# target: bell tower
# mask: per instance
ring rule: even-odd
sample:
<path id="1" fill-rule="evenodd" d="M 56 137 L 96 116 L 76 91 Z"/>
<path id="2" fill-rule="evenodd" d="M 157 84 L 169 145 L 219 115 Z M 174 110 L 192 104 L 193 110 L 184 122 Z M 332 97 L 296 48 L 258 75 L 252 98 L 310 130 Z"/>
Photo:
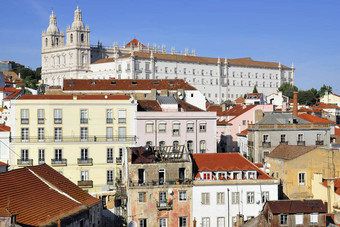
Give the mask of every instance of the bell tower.
<path id="1" fill-rule="evenodd" d="M 49 25 L 47 29 L 47 30 L 42 32 L 42 47 L 43 51 L 44 49 L 55 48 L 64 46 L 64 33 L 59 31 L 58 27 L 57 26 L 56 16 L 52 10 L 52 12 L 50 16 Z"/>

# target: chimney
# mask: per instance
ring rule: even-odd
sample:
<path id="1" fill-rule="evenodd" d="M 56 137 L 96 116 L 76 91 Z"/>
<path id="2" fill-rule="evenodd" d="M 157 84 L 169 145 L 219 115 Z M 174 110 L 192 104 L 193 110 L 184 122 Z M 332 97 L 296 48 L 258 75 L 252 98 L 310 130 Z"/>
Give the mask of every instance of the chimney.
<path id="1" fill-rule="evenodd" d="M 294 92 L 293 95 L 293 114 L 294 116 L 298 116 L 298 92 Z"/>

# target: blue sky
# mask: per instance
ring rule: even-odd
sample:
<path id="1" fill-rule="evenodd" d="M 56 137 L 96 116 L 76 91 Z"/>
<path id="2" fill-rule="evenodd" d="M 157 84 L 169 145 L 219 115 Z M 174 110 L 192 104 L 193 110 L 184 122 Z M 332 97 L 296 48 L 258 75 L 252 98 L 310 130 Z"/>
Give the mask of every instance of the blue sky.
<path id="1" fill-rule="evenodd" d="M 112 46 L 114 41 L 122 45 L 135 37 L 145 44 L 150 43 L 160 45 L 165 44 L 169 51 L 173 45 L 179 51 L 186 48 L 195 49 L 198 56 L 237 58 L 242 57 L 251 57 L 255 60 L 280 62 L 290 67 L 293 61 L 296 68 L 295 83 L 300 89 L 319 88 L 324 84 L 332 86 L 334 92 L 340 94 L 340 1 L 336 0 L 287 0 L 283 1 L 273 0 L 232 0 L 210 1 L 169 0 L 145 1 L 129 0 L 29 0 L 14 0 L 4 2 L 0 8 L 0 60 L 13 60 L 33 68 L 40 66 L 41 32 L 48 27 L 49 17 L 52 7 L 56 15 L 59 29 L 64 30 L 72 23 L 74 11 L 78 2 L 83 14 L 83 22 L 91 27 L 91 44 L 96 44 L 98 40 L 102 40 L 103 45 Z"/>

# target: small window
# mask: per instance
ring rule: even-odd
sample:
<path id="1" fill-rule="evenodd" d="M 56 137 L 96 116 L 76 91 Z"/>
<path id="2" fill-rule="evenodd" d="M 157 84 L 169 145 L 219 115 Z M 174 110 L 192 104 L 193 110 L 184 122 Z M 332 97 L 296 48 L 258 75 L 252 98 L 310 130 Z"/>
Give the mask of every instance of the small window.
<path id="1" fill-rule="evenodd" d="M 232 204 L 239 204 L 239 192 L 232 192 Z"/>
<path id="2" fill-rule="evenodd" d="M 204 205 L 209 205 L 210 203 L 210 193 L 201 193 L 201 204 Z"/>
<path id="3" fill-rule="evenodd" d="M 153 122 L 147 122 L 146 125 L 145 132 L 148 133 L 153 133 L 153 124 L 154 126 Z"/>
<path id="4" fill-rule="evenodd" d="M 303 225 L 303 214 L 295 214 L 295 224 L 298 225 Z"/>
<path id="5" fill-rule="evenodd" d="M 255 198 L 255 193 L 253 192 L 247 192 L 247 204 L 254 204 Z"/>
<path id="6" fill-rule="evenodd" d="M 62 110 L 60 109 L 55 109 L 54 112 L 54 123 L 57 124 L 61 124 L 62 122 Z"/>
<path id="7" fill-rule="evenodd" d="M 139 192 L 138 195 L 138 202 L 141 203 L 145 203 L 146 201 L 146 192 Z"/>
<path id="8" fill-rule="evenodd" d="M 200 123 L 200 132 L 206 132 L 206 123 Z"/>
<path id="9" fill-rule="evenodd" d="M 217 196 L 216 194 L 217 198 L 217 204 L 220 205 L 225 204 L 225 193 L 223 192 L 217 192 Z"/>
<path id="10" fill-rule="evenodd" d="M 265 191 L 261 193 L 263 194 L 262 195 L 261 198 L 262 196 L 261 200 L 262 198 L 262 203 L 266 203 L 269 199 L 269 191 Z"/>
<path id="11" fill-rule="evenodd" d="M 210 227 L 210 218 L 208 217 L 202 217 L 202 227 Z"/>
<path id="12" fill-rule="evenodd" d="M 194 123 L 192 122 L 188 122 L 187 125 L 187 132 L 189 133 L 194 132 Z"/>
<path id="13" fill-rule="evenodd" d="M 173 122 L 173 136 L 179 136 L 180 134 L 180 123 L 179 122 L 175 122 L 174 124 Z"/>
<path id="14" fill-rule="evenodd" d="M 298 178 L 299 182 L 299 185 L 305 185 L 306 183 L 306 173 L 298 173 L 299 180 Z"/>
<path id="15" fill-rule="evenodd" d="M 310 215 L 310 223 L 311 223 L 315 224 L 318 223 L 318 213 L 313 213 L 311 214 Z"/>
<path id="16" fill-rule="evenodd" d="M 147 227 L 147 219 L 139 219 L 139 227 Z"/>
<path id="17" fill-rule="evenodd" d="M 160 218 L 159 221 L 159 226 L 162 227 L 167 227 L 167 219 L 165 218 Z"/>
<path id="18" fill-rule="evenodd" d="M 200 153 L 206 153 L 206 141 L 205 140 L 201 140 L 200 143 Z"/>
<path id="19" fill-rule="evenodd" d="M 187 227 L 188 226 L 187 223 L 187 217 L 179 217 L 179 227 Z"/>
<path id="20" fill-rule="evenodd" d="M 190 140 L 188 141 L 187 142 L 187 148 L 189 153 L 193 153 L 193 142 L 194 141 Z"/>
<path id="21" fill-rule="evenodd" d="M 29 122 L 29 113 L 28 109 L 21 109 L 21 124 L 28 124 Z"/>
<path id="22" fill-rule="evenodd" d="M 288 215 L 286 214 L 281 214 L 280 217 L 280 225 L 287 225 L 288 223 Z"/>
<path id="23" fill-rule="evenodd" d="M 81 42 L 84 42 L 84 34 L 82 32 L 80 39 L 81 37 Z"/>
<path id="24" fill-rule="evenodd" d="M 186 191 L 179 191 L 179 201 L 186 201 L 187 200 Z"/>

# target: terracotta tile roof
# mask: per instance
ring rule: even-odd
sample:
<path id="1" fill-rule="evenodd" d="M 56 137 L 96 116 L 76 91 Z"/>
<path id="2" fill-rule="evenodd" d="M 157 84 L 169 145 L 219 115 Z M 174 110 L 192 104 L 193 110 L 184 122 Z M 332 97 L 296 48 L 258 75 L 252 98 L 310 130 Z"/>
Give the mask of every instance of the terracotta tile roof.
<path id="1" fill-rule="evenodd" d="M 12 216 L 13 215 L 17 213 L 15 213 L 10 211 L 9 209 L 5 208 L 0 208 L 0 217 Z"/>
<path id="2" fill-rule="evenodd" d="M 213 153 L 209 154 L 193 154 L 193 158 L 197 166 L 197 172 L 208 171 L 235 171 L 252 170 L 258 172 L 258 179 L 272 179 L 255 165 L 251 162 L 238 153 Z"/>
<path id="3" fill-rule="evenodd" d="M 261 163 L 253 163 L 259 168 L 263 168 L 265 166 Z"/>
<path id="4" fill-rule="evenodd" d="M 206 111 L 212 112 L 216 112 L 217 115 L 221 115 L 223 111 L 222 112 L 222 107 L 219 105 L 213 104 L 212 102 L 212 104 L 207 106 L 207 110 Z"/>
<path id="5" fill-rule="evenodd" d="M 16 90 L 16 88 L 12 87 L 2 87 L 1 86 L 0 91 L 11 92 L 15 92 Z"/>
<path id="6" fill-rule="evenodd" d="M 134 39 L 130 41 L 130 42 L 125 45 L 125 47 L 130 47 L 133 43 L 135 47 L 138 47 L 138 42 L 140 46 L 141 45 L 144 49 L 145 48 L 147 47 L 135 38 Z"/>
<path id="7" fill-rule="evenodd" d="M 335 106 L 335 105 L 323 103 L 321 102 L 318 103 L 314 106 L 311 108 L 324 109 L 340 109 L 340 107 Z"/>
<path id="8" fill-rule="evenodd" d="M 246 135 L 244 136 L 248 135 L 248 130 L 246 129 L 237 134 L 240 135 Z"/>
<path id="9" fill-rule="evenodd" d="M 340 135 L 340 126 L 335 126 L 334 129 L 335 132 L 333 133 L 336 135 Z"/>
<path id="10" fill-rule="evenodd" d="M 0 166 L 7 166 L 9 165 L 5 163 L 0 161 Z"/>
<path id="11" fill-rule="evenodd" d="M 139 100 L 138 103 L 138 111 L 162 111 L 162 109 L 158 103 L 157 100 Z"/>
<path id="12" fill-rule="evenodd" d="M 274 150 L 270 152 L 270 153 L 267 157 L 273 158 L 277 158 L 282 159 L 291 160 L 296 158 L 315 149 L 317 147 L 315 146 L 306 146 L 288 145 L 278 145 Z"/>
<path id="13" fill-rule="evenodd" d="M 276 201 L 267 201 L 267 205 L 269 206 L 270 211 L 274 214 L 278 214 L 283 213 L 287 214 L 304 213 L 326 213 L 327 209 L 323 203 L 322 200 L 280 200 Z"/>
<path id="14" fill-rule="evenodd" d="M 340 178 L 335 178 L 337 179 L 331 179 L 334 183 L 334 192 L 339 195 L 340 195 Z M 327 180 L 323 179 L 322 184 L 322 186 L 323 184 L 326 188 L 328 184 L 327 185 Z"/>
<path id="15" fill-rule="evenodd" d="M 321 118 L 316 116 L 305 113 L 303 114 L 299 114 L 298 117 L 303 119 L 312 123 L 324 123 L 335 124 L 336 122 L 328 120 L 328 119 Z"/>
<path id="16" fill-rule="evenodd" d="M 232 107 L 228 110 L 223 111 L 220 115 L 225 116 L 233 116 L 235 117 L 240 115 L 248 111 L 256 106 L 257 105 L 237 105 Z"/>
<path id="17" fill-rule="evenodd" d="M 129 100 L 131 97 L 127 95 L 24 95 L 19 98 L 21 100 L 41 100 L 45 99 L 58 100 L 73 100 L 73 97 L 76 96 L 78 100 Z"/>
<path id="18" fill-rule="evenodd" d="M 12 129 L 10 127 L 3 124 L 0 124 L 0 131 L 9 131 Z"/>
<path id="19" fill-rule="evenodd" d="M 23 94 L 24 90 L 25 89 L 16 89 L 15 92 L 14 92 L 10 95 L 3 99 L 5 100 L 9 100 L 18 98 L 18 96 Z"/>
<path id="20" fill-rule="evenodd" d="M 303 108 L 298 109 L 298 112 L 314 112 L 314 110 L 309 108 L 301 107 Z"/>
<path id="21" fill-rule="evenodd" d="M 138 111 L 162 111 L 162 109 L 157 100 L 139 100 L 138 103 Z M 182 100 L 177 100 L 178 102 L 178 107 L 180 111 L 181 107 L 184 111 L 196 111 L 194 112 L 200 111 L 204 111 L 199 108 L 188 103 Z"/>
<path id="22" fill-rule="evenodd" d="M 64 79 L 64 91 L 77 91 L 96 90 L 101 91 L 106 90 L 104 91 L 117 90 L 125 91 L 142 90 L 149 90 L 153 89 L 162 90 L 160 89 L 175 90 L 181 89 L 188 90 L 196 90 L 196 88 L 192 86 L 188 83 L 181 79 L 169 79 L 145 80 L 121 79 L 115 80 L 117 79 L 111 80 L 98 80 L 76 79 Z"/>
<path id="23" fill-rule="evenodd" d="M 237 104 L 243 104 L 245 100 L 245 98 L 241 96 L 240 96 L 233 101 Z"/>
<path id="24" fill-rule="evenodd" d="M 153 53 L 155 59 L 165 60 L 170 61 L 191 62 L 195 62 L 209 64 L 217 64 L 218 60 L 218 58 L 201 57 L 195 56 L 178 55 L 174 54 Z M 243 66 L 254 67 L 259 67 L 264 68 L 262 67 L 271 68 L 277 68 L 279 67 L 279 63 L 272 62 L 256 61 L 250 58 L 239 58 L 235 59 L 228 59 L 227 61 L 229 65 Z M 137 58 L 150 58 L 150 53 L 148 52 L 134 52 L 134 56 Z M 280 66 L 284 69 L 290 69 L 292 68 L 282 65 Z M 120 57 L 123 58 L 127 58 L 131 56 L 131 54 L 127 54 L 127 55 Z M 222 64 L 226 63 L 224 59 L 220 59 L 221 63 Z"/>
<path id="25" fill-rule="evenodd" d="M 113 58 L 103 58 L 105 59 L 100 59 L 90 64 L 95 64 L 106 63 L 113 62 L 116 60 Z"/>
<path id="26" fill-rule="evenodd" d="M 35 166 L 18 169 L 3 173 L 0 174 L 0 207 L 6 207 L 10 210 L 17 213 L 17 224 L 32 226 L 44 225 L 44 223 L 50 222 L 69 215 L 78 212 L 101 202 L 102 201 L 93 197 L 81 189 L 48 165 L 44 164 L 44 165 Z"/>
<path id="27" fill-rule="evenodd" d="M 217 125 L 231 125 L 228 121 L 224 120 L 221 120 L 217 119 Z"/>

